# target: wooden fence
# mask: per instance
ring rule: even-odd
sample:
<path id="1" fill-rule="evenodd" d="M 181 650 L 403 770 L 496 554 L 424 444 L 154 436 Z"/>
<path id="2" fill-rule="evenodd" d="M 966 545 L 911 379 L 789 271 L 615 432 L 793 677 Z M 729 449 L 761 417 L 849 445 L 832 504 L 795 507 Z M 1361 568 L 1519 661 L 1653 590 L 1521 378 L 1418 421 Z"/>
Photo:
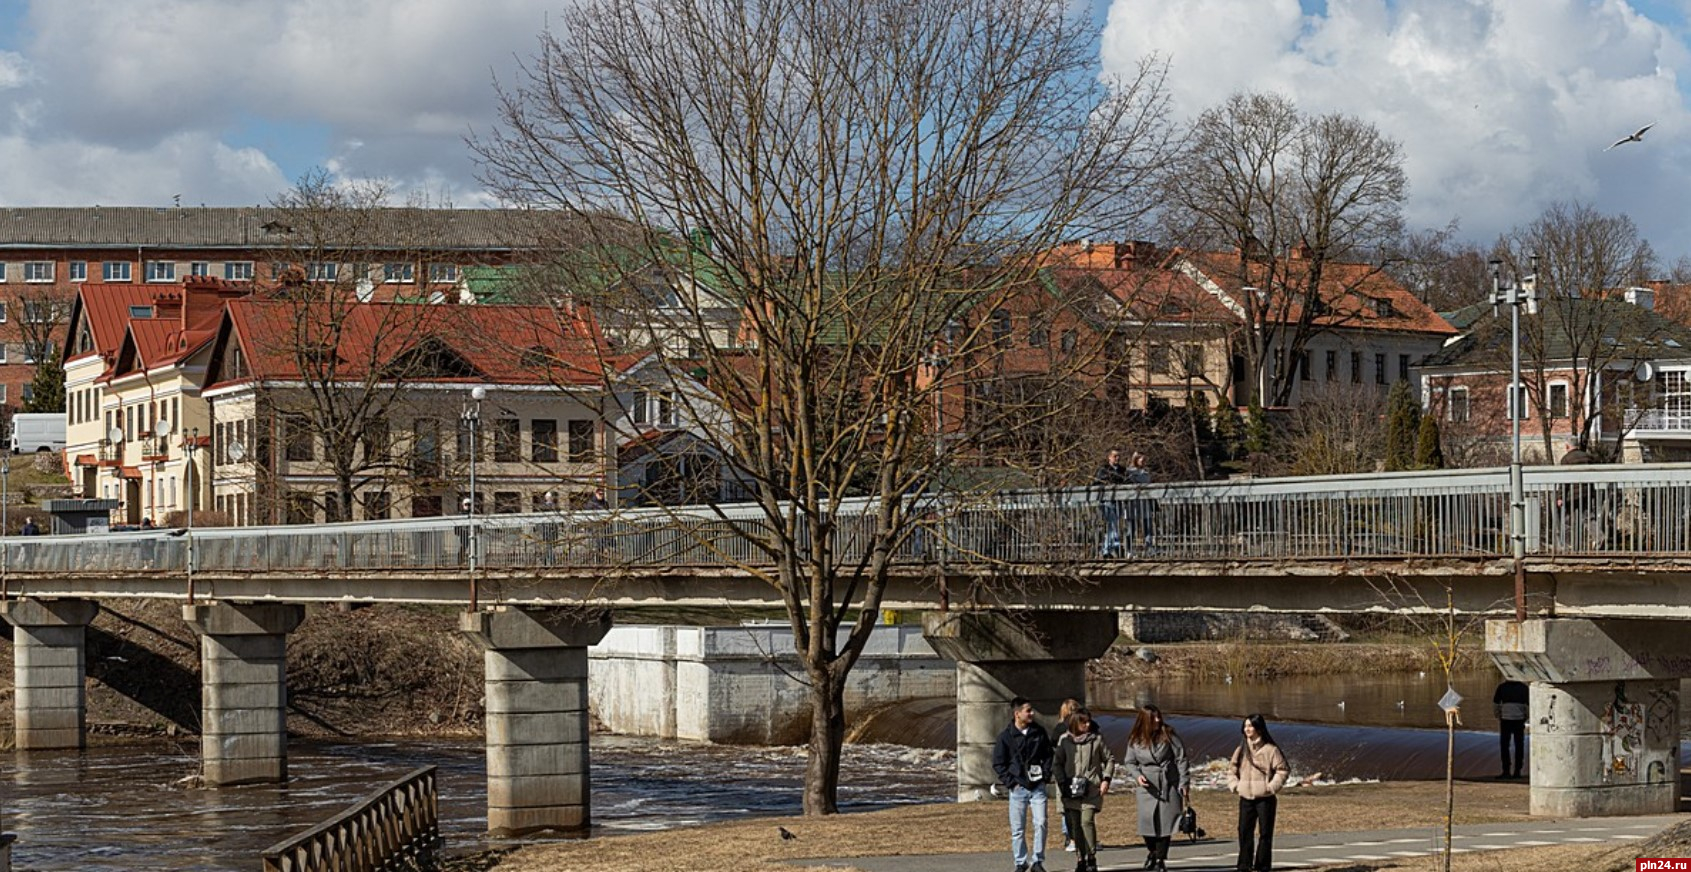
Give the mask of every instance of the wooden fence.
<path id="1" fill-rule="evenodd" d="M 436 766 L 423 767 L 361 799 L 356 805 L 309 830 L 269 848 L 262 855 L 264 872 L 387 872 L 391 870 L 426 870 L 434 868 L 436 850 L 441 846 L 437 803 Z"/>

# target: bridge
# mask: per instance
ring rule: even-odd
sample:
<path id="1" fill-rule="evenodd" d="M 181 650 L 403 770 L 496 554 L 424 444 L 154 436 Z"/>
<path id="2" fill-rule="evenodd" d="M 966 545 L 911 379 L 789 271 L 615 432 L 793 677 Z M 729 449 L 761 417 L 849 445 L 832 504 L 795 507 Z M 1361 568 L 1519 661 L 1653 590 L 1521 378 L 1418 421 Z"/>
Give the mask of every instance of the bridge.
<path id="1" fill-rule="evenodd" d="M 912 496 L 909 506 L 919 523 L 897 552 L 885 606 L 924 612 L 926 634 L 939 652 L 958 661 L 959 796 L 974 799 L 993 781 L 986 759 L 1011 695 L 1048 703 L 1084 695 L 1085 664 L 1115 641 L 1117 610 L 1143 608 L 1303 611 L 1444 611 L 1500 618 L 1488 624 L 1486 646 L 1506 673 L 1534 683 L 1533 809 L 1546 814 L 1648 813 L 1672 809 L 1677 796 L 1678 679 L 1691 675 L 1691 643 L 1678 622 L 1691 616 L 1691 464 L 1530 468 L 1525 472 L 1527 557 L 1517 566 L 1511 556 L 1509 471 L 1496 469 Z M 84 741 L 82 638 L 102 599 L 177 599 L 202 641 L 205 779 L 212 786 L 286 778 L 284 647 L 308 603 L 431 603 L 464 607 L 461 627 L 486 650 L 490 829 L 498 833 L 587 826 L 586 649 L 609 630 L 608 612 L 581 606 L 781 604 L 779 592 L 760 578 L 762 521 L 756 506 L 725 505 L 654 509 L 7 539 L 0 546 L 0 612 L 15 626 L 18 748 L 78 748 Z M 842 565 L 861 556 L 873 538 L 868 503 L 847 502 L 827 535 Z M 1130 534 L 1141 520 L 1153 535 L 1134 560 L 1099 556 L 1105 526 L 1115 521 Z"/>

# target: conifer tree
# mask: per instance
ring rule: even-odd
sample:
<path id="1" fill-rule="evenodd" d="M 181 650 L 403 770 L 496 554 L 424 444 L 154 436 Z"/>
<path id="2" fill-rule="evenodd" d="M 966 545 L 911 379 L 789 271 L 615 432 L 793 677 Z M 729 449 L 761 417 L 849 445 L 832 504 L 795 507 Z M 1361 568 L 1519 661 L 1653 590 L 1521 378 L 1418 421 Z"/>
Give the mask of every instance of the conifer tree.
<path id="1" fill-rule="evenodd" d="M 1430 414 L 1421 416 L 1417 437 L 1415 453 L 1415 467 L 1419 469 L 1442 469 L 1445 465 L 1441 444 L 1441 434 L 1436 417 Z"/>
<path id="2" fill-rule="evenodd" d="M 1420 408 L 1411 392 L 1407 381 L 1398 381 L 1389 392 L 1387 405 L 1385 468 L 1388 472 L 1415 468 L 1417 441 L 1420 424 Z"/>

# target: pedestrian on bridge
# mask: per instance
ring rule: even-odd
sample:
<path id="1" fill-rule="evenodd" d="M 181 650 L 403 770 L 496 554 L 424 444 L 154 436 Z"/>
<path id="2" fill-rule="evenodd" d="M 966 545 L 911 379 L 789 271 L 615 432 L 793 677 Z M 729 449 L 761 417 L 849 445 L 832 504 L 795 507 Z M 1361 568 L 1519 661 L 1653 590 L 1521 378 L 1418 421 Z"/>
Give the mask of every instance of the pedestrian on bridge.
<path id="1" fill-rule="evenodd" d="M 1124 505 L 1119 492 L 1119 486 L 1131 483 L 1132 479 L 1126 466 L 1122 463 L 1120 450 L 1113 448 L 1108 451 L 1104 462 L 1095 474 L 1093 483 L 1100 486 L 1100 514 L 1104 530 L 1099 556 L 1105 558 L 1119 557 L 1122 551 L 1121 523 Z"/>
<path id="2" fill-rule="evenodd" d="M 1051 779 L 1054 749 L 1049 734 L 1036 721 L 1036 713 L 1032 702 L 1020 696 L 1011 700 L 1012 721 L 998 737 L 993 750 L 992 764 L 1000 784 L 993 790 L 996 795 L 1000 789 L 1008 791 L 1011 846 L 1015 872 L 1046 872 L 1043 864 L 1048 816 L 1047 805 L 1047 785 Z M 1031 812 L 1031 839 L 1026 836 Z"/>
<path id="3" fill-rule="evenodd" d="M 1164 721 L 1160 709 L 1154 705 L 1144 705 L 1140 710 L 1130 734 L 1123 762 L 1124 767 L 1137 783 L 1136 796 L 1138 829 L 1146 847 L 1145 869 L 1166 872 L 1169 847 L 1185 805 L 1189 802 L 1190 782 L 1189 764 L 1184 745 L 1173 728 Z"/>
<path id="4" fill-rule="evenodd" d="M 1285 757 L 1269 733 L 1265 718 L 1260 714 L 1250 714 L 1242 723 L 1243 740 L 1232 756 L 1229 774 L 1229 788 L 1239 796 L 1239 817 L 1238 828 L 1239 850 L 1236 866 L 1237 872 L 1268 872 L 1272 867 L 1272 848 L 1278 792 L 1283 788 L 1289 775 L 1289 767 Z"/>
<path id="5" fill-rule="evenodd" d="M 1153 527 L 1157 505 L 1155 499 L 1141 495 L 1129 501 L 1127 508 L 1128 533 L 1127 544 L 1129 558 L 1137 554 L 1149 554 L 1154 548 Z M 1134 452 L 1128 472 L 1129 482 L 1136 485 L 1149 485 L 1153 480 L 1146 455 L 1141 452 Z"/>

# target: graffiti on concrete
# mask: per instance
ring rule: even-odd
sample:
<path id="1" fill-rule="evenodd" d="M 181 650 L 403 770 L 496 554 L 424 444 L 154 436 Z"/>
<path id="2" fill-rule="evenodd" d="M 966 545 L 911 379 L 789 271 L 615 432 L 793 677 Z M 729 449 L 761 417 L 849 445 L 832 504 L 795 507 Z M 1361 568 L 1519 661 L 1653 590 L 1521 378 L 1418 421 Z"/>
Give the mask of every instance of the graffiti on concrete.
<path id="1" fill-rule="evenodd" d="M 1559 728 L 1555 717 L 1558 706 L 1559 694 L 1554 691 L 1548 691 L 1546 695 L 1546 703 L 1543 708 L 1544 714 L 1534 728 L 1536 732 L 1551 733 L 1557 732 Z"/>
<path id="2" fill-rule="evenodd" d="M 1604 782 L 1636 782 L 1639 773 L 1638 758 L 1644 747 L 1645 704 L 1630 702 L 1627 698 L 1625 682 L 1616 682 L 1613 700 L 1605 705 L 1600 720 L 1604 751 Z"/>
<path id="3" fill-rule="evenodd" d="M 1669 688 L 1657 688 L 1651 692 L 1646 714 L 1646 733 L 1648 745 L 1653 748 L 1670 747 L 1676 743 L 1677 731 L 1676 717 L 1679 703 L 1677 690 Z"/>

